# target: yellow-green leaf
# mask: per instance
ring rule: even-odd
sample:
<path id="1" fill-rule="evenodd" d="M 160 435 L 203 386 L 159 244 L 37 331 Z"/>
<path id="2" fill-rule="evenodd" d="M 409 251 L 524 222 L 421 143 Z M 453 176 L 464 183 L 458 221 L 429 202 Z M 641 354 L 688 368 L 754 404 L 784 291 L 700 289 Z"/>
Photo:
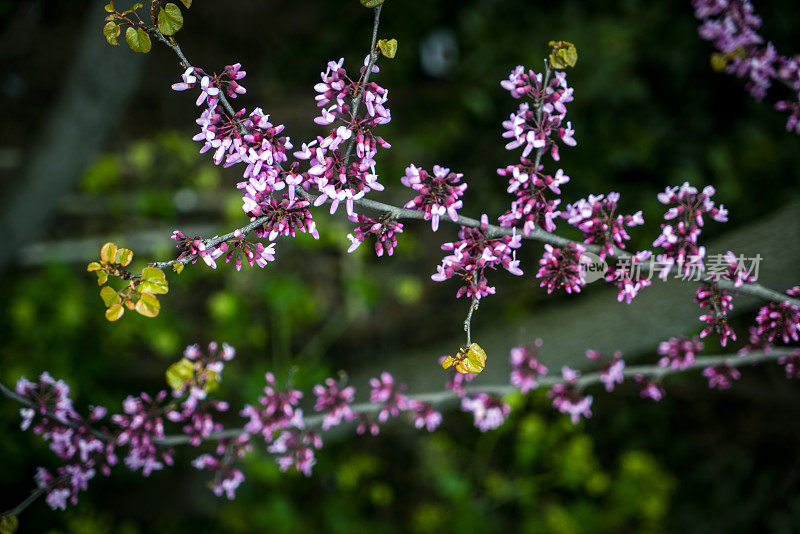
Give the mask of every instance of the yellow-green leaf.
<path id="1" fill-rule="evenodd" d="M 108 286 L 104 286 L 100 291 L 100 295 L 106 307 L 108 308 L 121 302 L 119 294 L 112 287 Z"/>
<path id="2" fill-rule="evenodd" d="M 179 31 L 183 24 L 183 16 L 178 6 L 173 3 L 167 3 L 165 7 L 159 10 L 157 23 L 159 31 L 163 34 L 169 36 L 173 35 Z"/>
<path id="3" fill-rule="evenodd" d="M 126 41 L 133 52 L 143 53 L 148 53 L 151 49 L 151 40 L 145 31 L 140 28 L 127 27 L 126 32 Z"/>
<path id="4" fill-rule="evenodd" d="M 556 69 L 564 69 L 568 67 L 574 67 L 577 61 L 577 51 L 575 45 L 566 41 L 550 41 L 549 44 L 553 49 L 549 57 L 551 66 Z"/>
<path id="5" fill-rule="evenodd" d="M 118 46 L 118 38 L 121 31 L 119 26 L 114 22 L 107 22 L 103 28 L 103 34 L 109 44 L 114 46 Z"/>
<path id="6" fill-rule="evenodd" d="M 96 273 L 98 280 L 98 286 L 101 286 L 107 282 L 108 278 L 108 274 L 104 271 L 96 271 Z"/>
<path id="7" fill-rule="evenodd" d="M 132 260 L 133 256 L 133 251 L 129 249 L 125 248 L 119 248 L 116 253 L 114 262 L 122 266 L 126 266 L 130 264 Z"/>
<path id="8" fill-rule="evenodd" d="M 131 11 L 134 11 L 143 7 L 143 3 L 137 2 L 131 7 Z"/>
<path id="9" fill-rule="evenodd" d="M 191 7 L 192 3 L 192 0 L 180 0 L 187 9 Z"/>
<path id="10" fill-rule="evenodd" d="M 384 0 L 360 0 L 360 3 L 365 7 L 370 8 L 374 8 L 382 4 L 383 4 Z"/>
<path id="11" fill-rule="evenodd" d="M 184 268 L 184 264 L 179 262 L 174 264 L 173 265 L 173 270 L 178 274 L 180 274 Z"/>
<path id="12" fill-rule="evenodd" d="M 112 242 L 108 242 L 102 246 L 100 256 L 102 262 L 109 263 L 113 263 L 116 255 L 117 249 L 116 245 Z M 133 28 L 127 28 L 130 30 Z"/>
<path id="13" fill-rule="evenodd" d="M 163 271 L 154 267 L 145 267 L 142 272 L 142 281 L 137 288 L 138 292 L 143 293 L 148 292 L 154 294 L 166 294 L 168 291 L 168 284 Z"/>
<path id="14" fill-rule="evenodd" d="M 442 361 L 442 365 L 443 369 L 447 369 L 453 365 L 454 361 L 452 357 L 452 356 L 449 355 L 445 357 L 446 358 Z"/>
<path id="15" fill-rule="evenodd" d="M 100 263 L 96 262 L 92 262 L 87 265 L 87 271 L 90 272 L 96 271 L 100 269 L 101 269 L 101 267 Z"/>
<path id="16" fill-rule="evenodd" d="M 180 390 L 186 382 L 191 380 L 193 376 L 194 363 L 190 360 L 186 358 L 182 358 L 181 360 L 169 366 L 166 372 L 166 379 L 169 386 L 174 390 Z"/>
<path id="17" fill-rule="evenodd" d="M 0 534 L 14 534 L 18 527 L 18 520 L 16 515 L 8 515 L 0 518 Z"/>
<path id="18" fill-rule="evenodd" d="M 104 6 L 105 11 L 110 13 L 115 11 L 114 5 L 113 4 L 113 0 Z"/>
<path id="19" fill-rule="evenodd" d="M 396 39 L 380 39 L 377 45 L 381 51 L 384 56 L 391 59 L 395 57 L 397 50 L 398 43 Z"/>
<path id="20" fill-rule="evenodd" d="M 160 303 L 153 293 L 142 293 L 138 301 L 136 302 L 135 309 L 141 315 L 152 318 L 157 316 L 160 310 Z"/>
<path id="21" fill-rule="evenodd" d="M 107 309 L 105 313 L 106 319 L 111 322 L 116 321 L 124 314 L 124 307 L 120 304 L 115 304 Z"/>

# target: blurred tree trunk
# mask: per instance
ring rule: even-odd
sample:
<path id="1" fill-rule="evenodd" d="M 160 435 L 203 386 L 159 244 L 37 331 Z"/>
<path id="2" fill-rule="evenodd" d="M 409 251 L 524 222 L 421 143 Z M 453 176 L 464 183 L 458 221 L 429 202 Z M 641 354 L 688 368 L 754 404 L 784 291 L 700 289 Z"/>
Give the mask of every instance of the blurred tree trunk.
<path id="1" fill-rule="evenodd" d="M 124 44 L 118 48 L 111 47 L 102 36 L 105 0 L 97 0 L 90 3 L 89 11 L 82 18 L 85 22 L 75 49 L 73 65 L 65 81 L 54 85 L 62 88 L 47 119 L 44 123 L 35 146 L 26 157 L 27 162 L 16 184 L 9 185 L 2 205 L 1 226 L 6 232 L 6 243 L 0 250 L 0 272 L 13 262 L 18 250 L 41 234 L 49 221 L 59 200 L 72 188 L 82 172 L 102 146 L 140 80 L 145 59 L 125 48 Z"/>

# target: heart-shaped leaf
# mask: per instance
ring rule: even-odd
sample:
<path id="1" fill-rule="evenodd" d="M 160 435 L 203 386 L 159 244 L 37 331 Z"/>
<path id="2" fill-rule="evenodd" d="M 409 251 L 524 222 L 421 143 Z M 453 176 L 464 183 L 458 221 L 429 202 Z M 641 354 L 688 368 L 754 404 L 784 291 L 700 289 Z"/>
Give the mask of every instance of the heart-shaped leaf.
<path id="1" fill-rule="evenodd" d="M 135 309 L 141 315 L 152 318 L 157 316 L 160 310 L 160 303 L 155 295 L 148 293 L 142 293 L 139 300 L 136 302 Z"/>
<path id="2" fill-rule="evenodd" d="M 118 46 L 118 38 L 121 32 L 120 27 L 116 23 L 112 22 L 108 22 L 103 28 L 103 34 L 109 44 L 114 46 Z"/>
<path id="3" fill-rule="evenodd" d="M 183 25 L 183 16 L 178 6 L 173 3 L 167 3 L 165 7 L 159 10 L 157 23 L 159 31 L 163 34 L 169 36 L 173 35 L 179 31 Z"/>
<path id="4" fill-rule="evenodd" d="M 127 27 L 126 32 L 126 41 L 133 52 L 144 53 L 148 53 L 151 49 L 151 42 L 150 38 L 146 32 L 140 28 Z"/>

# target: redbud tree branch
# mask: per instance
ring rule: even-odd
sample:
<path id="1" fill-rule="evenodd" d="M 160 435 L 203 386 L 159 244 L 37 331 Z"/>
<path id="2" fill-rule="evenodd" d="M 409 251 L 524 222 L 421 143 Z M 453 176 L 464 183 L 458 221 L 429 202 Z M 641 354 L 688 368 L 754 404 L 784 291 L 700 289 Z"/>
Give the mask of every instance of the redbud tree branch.
<path id="1" fill-rule="evenodd" d="M 582 245 L 588 252 L 597 254 L 601 253 L 601 247 L 597 245 L 582 243 L 536 228 L 526 235 L 518 229 L 489 224 L 485 231 L 487 238 L 520 235 L 523 239 L 540 242 L 563 248 L 573 243 Z M 732 290 L 767 301 L 784 302 L 800 306 L 800 300 L 756 283 L 744 284 L 737 288 L 730 280 L 712 280 L 708 278 L 697 281 L 680 278 L 681 281 L 705 283 L 712 281 L 721 289 Z M 397 220 L 406 219 L 424 220 L 425 215 L 423 211 L 409 209 L 365 198 L 352 201 L 354 205 L 381 213 L 388 213 L 391 219 Z M 204 240 L 204 244 L 208 250 L 235 237 L 237 233 L 248 234 L 268 221 L 271 216 L 263 216 L 253 219 L 250 223 L 224 235 Z M 377 6 L 375 12 L 369 60 L 363 81 L 364 86 L 369 80 L 372 68 L 378 57 L 376 46 L 380 17 L 382 6 Z M 174 38 L 165 36 L 155 28 L 151 28 L 150 32 L 177 55 L 182 67 L 189 68 L 191 64 Z M 474 218 L 458 215 L 454 221 L 446 216 L 439 220 L 467 227 L 481 228 L 481 222 Z M 178 259 L 153 263 L 152 265 L 161 269 L 180 263 L 185 265 L 196 260 L 198 254 L 189 254 Z M 614 245 L 610 259 L 627 259 L 633 257 L 630 253 Z M 234 117 L 235 112 L 221 89 L 218 96 L 220 101 L 228 113 Z M 312 201 L 319 197 L 297 186 L 297 193 Z M 544 151 L 544 146 L 536 150 L 534 168 L 538 168 Z M 648 262 L 637 265 L 642 273 L 650 273 L 654 270 Z M 359 95 L 355 95 L 352 102 L 353 116 L 357 113 L 360 103 Z M 537 100 L 535 108 L 537 121 L 541 121 L 542 109 L 542 102 Z M 549 61 L 545 59 L 545 87 L 549 79 L 551 72 Z M 345 161 L 351 151 L 354 142 L 352 138 L 348 144 Z M 244 134 L 248 132 L 245 126 L 239 122 L 239 129 Z M 668 274 L 678 274 L 679 270 L 674 266 Z"/>

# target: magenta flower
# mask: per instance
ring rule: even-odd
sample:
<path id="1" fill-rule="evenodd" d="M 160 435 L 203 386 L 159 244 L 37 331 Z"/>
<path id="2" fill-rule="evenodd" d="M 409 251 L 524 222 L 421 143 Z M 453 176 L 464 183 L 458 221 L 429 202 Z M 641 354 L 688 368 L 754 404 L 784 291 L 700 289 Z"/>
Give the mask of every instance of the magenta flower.
<path id="1" fill-rule="evenodd" d="M 614 352 L 613 356 L 610 358 L 594 350 L 586 350 L 586 357 L 601 364 L 600 371 L 600 379 L 603 383 L 607 392 L 612 392 L 616 384 L 621 384 L 624 379 L 623 371 L 625 366 L 625 362 L 622 358 L 622 353 L 619 351 Z"/>
<path id="2" fill-rule="evenodd" d="M 382 372 L 379 378 L 371 378 L 369 382 L 372 388 L 370 395 L 370 403 L 382 403 L 378 416 L 378 421 L 382 423 L 386 422 L 390 416 L 395 417 L 399 415 L 400 411 L 407 409 L 407 397 L 401 392 L 406 390 L 406 385 L 401 383 L 396 385 L 393 378 L 388 372 Z"/>
<path id="3" fill-rule="evenodd" d="M 709 387 L 713 389 L 715 388 L 721 390 L 729 389 L 734 381 L 739 379 L 741 375 L 739 371 L 728 363 L 704 368 L 702 375 L 709 379 Z"/>
<path id="4" fill-rule="evenodd" d="M 252 434 L 261 433 L 267 442 L 272 441 L 273 432 L 292 427 L 300 429 L 304 428 L 303 411 L 297 407 L 303 395 L 301 391 L 291 389 L 277 390 L 275 376 L 271 373 L 266 373 L 265 377 L 267 384 L 264 389 L 264 395 L 257 398 L 262 407 L 261 409 L 246 404 L 240 415 L 251 420 L 244 426 L 246 431 Z"/>
<path id="5" fill-rule="evenodd" d="M 442 417 L 441 413 L 435 410 L 432 404 L 414 399 L 409 399 L 406 405 L 408 410 L 412 411 L 414 426 L 419 429 L 424 428 L 432 433 L 442 422 Z"/>
<path id="6" fill-rule="evenodd" d="M 313 392 L 316 397 L 316 402 L 313 410 L 320 412 L 324 411 L 328 412 L 323 419 L 322 426 L 322 430 L 327 430 L 334 426 L 338 425 L 343 421 L 350 421 L 356 418 L 350 407 L 355 397 L 355 388 L 351 386 L 341 388 L 339 384 L 332 378 L 326 378 L 324 386 L 319 384 L 314 386 Z"/>
<path id="7" fill-rule="evenodd" d="M 592 416 L 591 407 L 594 398 L 591 395 L 581 396 L 579 390 L 577 382 L 580 375 L 579 371 L 564 366 L 562 369 L 562 376 L 565 382 L 556 384 L 547 392 L 547 396 L 553 399 L 552 405 L 560 412 L 564 414 L 569 414 L 572 423 L 577 424 L 582 416 L 587 419 Z"/>
<path id="8" fill-rule="evenodd" d="M 796 378 L 800 378 L 800 349 L 787 356 L 783 356 L 779 357 L 778 362 L 779 364 L 784 365 L 785 372 L 788 379 Z"/>
<path id="9" fill-rule="evenodd" d="M 710 333 L 715 331 L 719 334 L 720 340 L 720 344 L 724 347 L 727 343 L 728 339 L 736 340 L 735 332 L 729 326 L 727 320 L 727 312 L 733 308 L 732 301 L 732 297 L 725 289 L 719 289 L 716 285 L 710 284 L 701 284 L 696 291 L 695 302 L 699 303 L 701 307 L 707 308 L 710 312 L 700 316 L 699 319 L 707 324 L 700 334 L 700 338 L 704 338 Z"/>
<path id="10" fill-rule="evenodd" d="M 767 341 L 771 343 L 777 338 L 781 340 L 785 343 L 790 343 L 790 339 L 796 342 L 800 339 L 800 310 L 797 305 L 791 304 L 787 301 L 779 303 L 771 302 L 760 309 L 756 318 L 757 330 L 758 335 Z"/>
<path id="11" fill-rule="evenodd" d="M 538 387 L 537 379 L 547 374 L 548 369 L 538 361 L 538 349 L 542 344 L 542 339 L 535 339 L 533 346 L 521 346 L 512 348 L 510 352 L 510 362 L 512 369 L 510 376 L 510 382 L 524 394 Z"/>
<path id="12" fill-rule="evenodd" d="M 279 235 L 295 237 L 297 231 L 308 233 L 316 239 L 320 239 L 314 220 L 309 210 L 310 202 L 303 198 L 290 199 L 285 193 L 280 200 L 271 195 L 265 195 L 249 184 L 244 187 L 245 193 L 243 199 L 245 203 L 243 208 L 253 221 L 258 218 L 267 217 L 262 225 L 254 229 L 257 236 L 274 241 Z"/>
<path id="13" fill-rule="evenodd" d="M 402 184 L 415 190 L 418 194 L 415 198 L 405 204 L 404 208 L 425 211 L 424 219 L 431 221 L 433 232 L 438 230 L 440 216 L 446 215 L 455 222 L 458 218 L 457 211 L 464 204 L 459 199 L 467 188 L 467 183 L 459 183 L 464 174 L 451 172 L 450 169 L 434 165 L 432 176 L 422 169 L 410 164 L 401 180 Z"/>
<path id="14" fill-rule="evenodd" d="M 613 255 L 615 246 L 625 250 L 625 241 L 631 240 L 624 227 L 632 227 L 644 224 L 641 210 L 632 215 L 615 214 L 620 195 L 613 192 L 604 197 L 602 194 L 597 196 L 591 195 L 586 199 L 581 199 L 573 204 L 567 205 L 564 216 L 570 224 L 580 229 L 584 236 L 584 243 L 601 246 L 600 257 L 604 259 L 607 255 Z"/>
<path id="15" fill-rule="evenodd" d="M 567 293 L 579 292 L 585 284 L 581 258 L 586 249 L 581 244 L 570 243 L 562 248 L 556 248 L 549 244 L 544 245 L 545 252 L 539 261 L 540 267 L 535 277 L 542 279 L 539 287 L 546 287 L 548 295 L 557 289 L 564 288 Z"/>
<path id="16" fill-rule="evenodd" d="M 559 168 L 554 176 L 542 172 L 543 166 L 534 169 L 532 161 L 523 157 L 518 165 L 510 165 L 497 171 L 498 175 L 508 177 L 509 185 L 507 191 L 514 194 L 516 198 L 511 205 L 511 209 L 499 218 L 500 226 L 521 228 L 526 237 L 537 227 L 552 233 L 556 228 L 554 220 L 562 214 L 557 208 L 562 200 L 547 198 L 551 194 L 561 194 L 560 185 L 569 182 L 569 177 Z"/>
<path id="17" fill-rule="evenodd" d="M 167 396 L 167 391 L 161 391 L 154 397 L 142 392 L 138 397 L 128 396 L 123 403 L 124 414 L 118 414 L 112 415 L 111 419 L 120 429 L 116 439 L 116 444 L 120 446 L 128 445 L 128 453 L 124 460 L 125 465 L 135 471 L 141 468 L 143 476 L 148 476 L 151 472 L 163 469 L 165 464 L 172 465 L 174 451 L 170 448 L 158 446 L 156 442 L 165 437 L 163 422 L 164 409 L 162 405 Z"/>
<path id="18" fill-rule="evenodd" d="M 700 353 L 704 347 L 703 342 L 696 336 L 689 339 L 682 335 L 680 336 L 671 338 L 667 341 L 662 341 L 659 345 L 657 351 L 662 357 L 658 362 L 658 367 L 668 367 L 674 370 L 681 370 L 689 368 L 694 364 L 696 355 Z"/>
<path id="19" fill-rule="evenodd" d="M 461 404 L 461 410 L 473 413 L 474 421 L 475 426 L 482 432 L 494 429 L 502 425 L 509 414 L 511 409 L 509 405 L 503 402 L 500 398 L 483 393 L 479 393 L 474 395 L 470 395 L 463 398 Z"/>
<path id="20" fill-rule="evenodd" d="M 377 256 L 381 257 L 385 252 L 391 256 L 397 244 L 397 238 L 395 234 L 403 233 L 403 224 L 384 216 L 376 220 L 360 214 L 348 216 L 350 220 L 358 224 L 354 230 L 354 234 L 348 234 L 351 244 L 347 252 L 350 253 L 357 249 L 366 239 L 370 235 L 375 236 L 375 251 Z"/>
<path id="21" fill-rule="evenodd" d="M 637 374 L 634 378 L 640 390 L 640 398 L 649 398 L 656 402 L 664 398 L 665 392 L 659 380 L 653 380 L 641 374 Z"/>
<path id="22" fill-rule="evenodd" d="M 461 227 L 458 241 L 443 244 L 441 248 L 446 251 L 453 251 L 453 254 L 445 257 L 437 268 L 437 273 L 430 277 L 435 281 L 442 281 L 455 277 L 459 278 L 463 284 L 457 292 L 457 298 L 463 296 L 481 298 L 494 293 L 496 288 L 489 286 L 484 274 L 487 268 L 495 269 L 501 266 L 514 275 L 523 274 L 519 267 L 519 261 L 515 259 L 514 250 L 521 246 L 521 235 L 503 236 L 492 238 L 488 237 L 488 217 L 484 214 L 481 218 L 481 228 Z"/>
<path id="23" fill-rule="evenodd" d="M 642 266 L 653 254 L 649 251 L 640 251 L 634 255 L 626 258 L 616 258 L 606 273 L 604 279 L 608 282 L 613 283 L 619 290 L 617 298 L 618 302 L 625 300 L 629 305 L 642 289 L 649 286 L 653 283 L 650 279 L 642 276 Z"/>
<path id="24" fill-rule="evenodd" d="M 312 468 L 316 463 L 314 449 L 321 450 L 323 443 L 319 434 L 296 430 L 282 431 L 278 438 L 271 443 L 268 448 L 268 452 L 278 455 L 276 460 L 281 471 L 287 471 L 291 466 L 295 468 L 306 476 L 310 476 Z"/>

